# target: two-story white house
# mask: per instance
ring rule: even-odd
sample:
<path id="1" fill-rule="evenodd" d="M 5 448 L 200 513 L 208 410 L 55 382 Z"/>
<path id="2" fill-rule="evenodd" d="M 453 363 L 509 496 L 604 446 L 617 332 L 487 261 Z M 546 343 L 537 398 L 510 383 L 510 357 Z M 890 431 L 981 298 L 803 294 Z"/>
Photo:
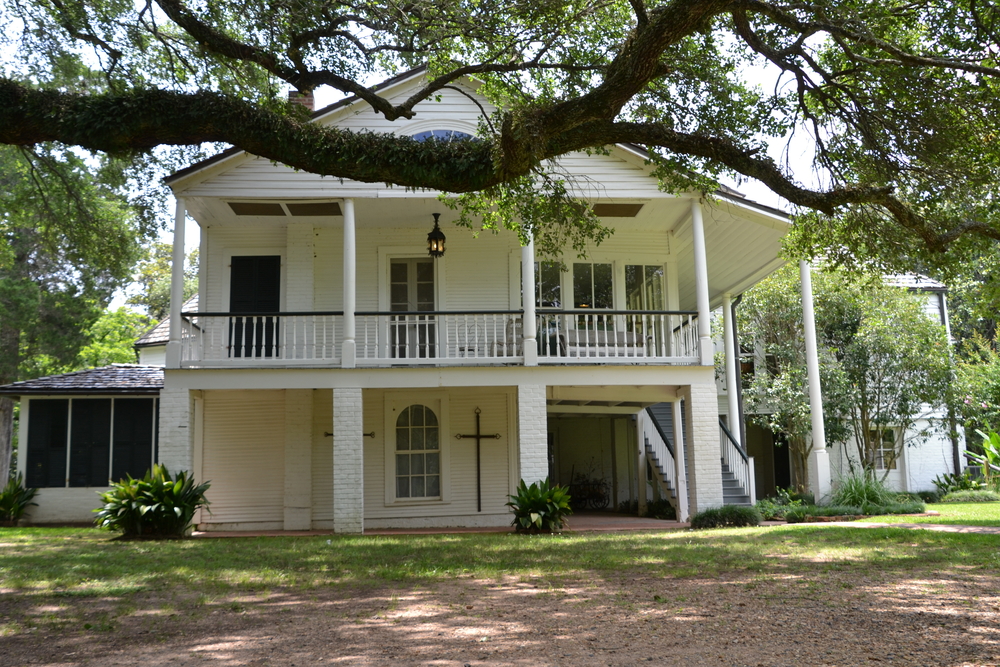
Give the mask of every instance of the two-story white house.
<path id="1" fill-rule="evenodd" d="M 663 193 L 640 147 L 618 145 L 601 154 L 563 156 L 557 167 L 615 234 L 582 259 L 569 250 L 562 258 L 540 258 L 512 232 L 473 234 L 449 223 L 457 217 L 431 192 L 320 177 L 231 149 L 167 178 L 176 198 L 175 257 L 183 260 L 185 230 L 192 222 L 200 227 L 200 284 L 197 305 L 181 312 L 180 263 L 174 265 L 175 296 L 167 329 L 162 388 L 157 397 L 152 456 L 173 470 L 192 470 L 197 480 L 211 480 L 211 510 L 197 519 L 202 529 L 324 529 L 360 533 L 364 527 L 499 526 L 511 523 L 506 502 L 520 480 L 600 481 L 608 505 L 668 494 L 681 516 L 724 503 L 724 472 L 740 495 L 747 495 L 752 472 L 739 444 L 720 449 L 720 422 L 710 326 L 710 311 L 780 267 L 779 246 L 790 222 L 784 214 L 726 190 L 709 199 Z M 494 111 L 472 80 L 418 105 L 414 119 L 389 123 L 360 100 L 349 98 L 314 113 L 315 123 L 442 141 L 476 134 L 482 115 Z M 58 447 L 44 457 L 28 432 L 36 406 L 74 416 L 72 400 L 97 399 L 85 388 L 71 400 L 36 383 L 22 415 L 20 468 L 47 483 L 39 495 L 39 515 L 54 516 L 85 504 L 100 475 L 70 479 L 74 428 L 71 424 L 47 436 Z M 426 74 L 418 69 L 385 83 L 382 94 L 404 99 Z M 429 255 L 429 233 L 441 226 L 444 252 Z M 113 434 L 94 470 L 115 459 Z"/>

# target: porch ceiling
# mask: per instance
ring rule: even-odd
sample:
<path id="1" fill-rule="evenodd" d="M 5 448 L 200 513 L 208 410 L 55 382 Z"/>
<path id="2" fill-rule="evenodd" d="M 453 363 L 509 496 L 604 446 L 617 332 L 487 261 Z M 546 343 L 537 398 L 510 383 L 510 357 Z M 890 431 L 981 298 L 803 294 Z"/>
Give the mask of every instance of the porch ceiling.
<path id="1" fill-rule="evenodd" d="M 779 257 L 781 241 L 789 226 L 787 218 L 771 210 L 734 198 L 721 198 L 703 205 L 710 298 L 714 308 L 719 304 L 724 293 L 738 294 L 785 263 Z M 695 310 L 695 282 L 692 250 L 691 199 L 683 197 L 664 196 L 659 198 L 599 199 L 600 203 L 642 204 L 636 217 L 603 219 L 609 227 L 651 234 L 670 234 L 671 255 L 676 258 L 678 270 L 679 309 Z M 359 233 L 368 228 L 392 228 L 431 229 L 433 213 L 442 213 L 442 226 L 448 234 L 471 233 L 448 224 L 458 217 L 431 193 L 408 193 L 400 189 L 381 190 L 378 197 L 355 198 L 356 223 Z M 236 216 L 229 202 L 303 202 L 339 201 L 335 196 L 322 199 L 295 196 L 291 192 L 289 197 L 256 199 L 198 196 L 185 199 L 189 213 L 201 226 L 246 227 L 281 227 L 293 223 L 309 223 L 316 227 L 340 228 L 343 222 L 342 216 Z M 575 259 L 570 252 L 565 260 Z"/>

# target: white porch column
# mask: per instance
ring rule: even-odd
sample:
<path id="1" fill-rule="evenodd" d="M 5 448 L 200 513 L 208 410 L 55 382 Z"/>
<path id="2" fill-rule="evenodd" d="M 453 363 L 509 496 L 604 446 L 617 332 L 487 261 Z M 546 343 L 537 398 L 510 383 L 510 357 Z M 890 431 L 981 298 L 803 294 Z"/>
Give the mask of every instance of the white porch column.
<path id="1" fill-rule="evenodd" d="M 699 349 L 701 366 L 710 366 L 714 364 L 713 357 L 713 348 L 711 338 L 711 323 L 710 314 L 706 248 L 702 212 L 699 200 L 692 199 L 691 209 L 692 223 L 693 257 L 696 288 L 696 300 L 698 315 Z"/>
<path id="2" fill-rule="evenodd" d="M 356 303 L 356 255 L 355 212 L 353 199 L 344 199 L 343 204 L 344 223 L 343 236 L 343 268 L 344 272 L 343 287 L 343 325 L 342 368 L 356 368 L 356 323 L 355 319 Z"/>
<path id="3" fill-rule="evenodd" d="M 725 352 L 725 369 L 728 411 L 728 424 L 734 438 L 740 446 L 744 446 L 741 440 L 741 430 L 739 422 L 739 406 L 737 384 L 740 380 L 738 372 L 738 356 L 734 339 L 734 322 L 732 321 L 731 294 L 725 293 L 723 297 Z"/>
<path id="4" fill-rule="evenodd" d="M 818 503 L 829 497 L 832 488 L 829 458 L 825 442 L 825 430 L 814 313 L 811 280 L 811 267 L 805 260 L 799 262 L 806 357 L 812 427 L 812 448 L 808 460 L 808 478 L 809 488 Z"/>
<path id="5" fill-rule="evenodd" d="M 184 199 L 177 197 L 175 207 L 175 220 L 173 238 L 169 324 L 169 336 L 166 351 L 166 368 L 179 368 L 181 360 L 181 340 L 182 324 L 180 315 L 183 302 L 185 248 L 185 231 L 186 211 Z"/>
<path id="6" fill-rule="evenodd" d="M 519 476 L 527 485 L 544 480 L 548 477 L 548 461 L 546 391 L 546 385 L 517 385 L 518 416 Z"/>
<path id="7" fill-rule="evenodd" d="M 689 512 L 693 514 L 709 508 L 718 507 L 724 504 L 722 481 L 722 469 L 720 443 L 720 429 L 718 423 L 718 399 L 714 379 L 709 383 L 693 384 L 688 387 L 685 403 L 687 408 L 686 423 L 688 445 L 691 449 L 691 465 L 688 471 L 688 479 L 691 491 Z"/>
<path id="8" fill-rule="evenodd" d="M 689 517 L 687 479 L 687 472 L 683 426 L 682 407 L 680 400 L 675 400 L 672 404 L 674 457 L 677 480 L 677 515 L 678 521 L 687 521 Z"/>
<path id="9" fill-rule="evenodd" d="M 536 321 L 535 292 L 536 294 L 534 263 L 533 237 L 521 249 L 522 306 L 523 311 L 522 322 L 524 366 L 537 366 Z"/>
<path id="10" fill-rule="evenodd" d="M 648 466 L 645 447 L 644 428 L 645 410 L 642 410 L 635 415 L 636 441 L 636 475 L 638 491 L 637 502 L 638 512 L 639 516 L 644 516 L 647 510 L 648 500 L 647 467 Z M 654 489 L 656 485 L 654 482 Z"/>
<path id="11" fill-rule="evenodd" d="M 312 464 L 311 459 L 312 445 L 313 389 L 285 389 L 284 490 L 284 530 L 307 530 L 311 529 L 312 489 Z"/>
<path id="12" fill-rule="evenodd" d="M 363 533 L 363 476 L 363 443 L 362 388 L 334 388 L 333 393 L 333 492 L 334 532 L 339 533 Z"/>

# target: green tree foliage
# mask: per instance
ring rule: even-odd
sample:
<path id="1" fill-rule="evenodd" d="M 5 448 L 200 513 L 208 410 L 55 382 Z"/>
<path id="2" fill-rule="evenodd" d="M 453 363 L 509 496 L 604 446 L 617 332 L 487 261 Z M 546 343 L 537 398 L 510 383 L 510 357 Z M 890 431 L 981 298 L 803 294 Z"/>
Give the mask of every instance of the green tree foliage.
<path id="1" fill-rule="evenodd" d="M 882 280 L 834 270 L 814 273 L 813 286 L 827 442 L 855 444 L 857 460 L 865 473 L 873 473 L 883 433 L 892 427 L 902 433 L 911 427 L 925 405 L 935 408 L 944 407 L 950 393 L 951 365 L 944 328 L 924 314 L 918 296 L 885 284 Z M 742 345 L 757 349 L 767 362 L 750 380 L 752 384 L 745 396 L 760 425 L 787 437 L 792 457 L 794 482 L 800 489 L 806 483 L 811 427 L 797 267 L 787 266 L 748 292 L 739 310 Z M 896 443 L 897 454 L 905 444 L 900 437 Z"/>
<path id="2" fill-rule="evenodd" d="M 0 237 L 0 385 L 35 376 L 48 369 L 76 365 L 79 350 L 88 343 L 90 331 L 113 292 L 127 280 L 139 250 L 140 224 L 110 187 L 101 184 L 93 169 L 76 152 L 52 146 L 38 146 L 30 150 L 6 146 L 0 150 Z M 13 401 L 0 397 L 0 479 L 6 479 L 10 462 Z"/>
<path id="3" fill-rule="evenodd" d="M 145 258 L 139 263 L 134 278 L 133 285 L 136 290 L 128 299 L 128 304 L 141 308 L 155 321 L 163 320 L 169 315 L 171 283 L 172 243 L 156 242 L 149 247 Z M 183 300 L 186 301 L 198 291 L 198 249 L 194 249 L 187 256 L 184 273 Z"/>
<path id="4" fill-rule="evenodd" d="M 504 203 L 517 214 L 486 220 L 534 233 L 541 249 L 568 242 L 579 247 L 607 233 L 578 198 L 560 202 L 557 157 L 625 142 L 646 146 L 666 190 L 712 192 L 721 178 L 757 179 L 806 213 L 796 228 L 795 249 L 843 264 L 903 270 L 915 264 L 948 267 L 955 259 L 988 251 L 1000 237 L 1000 212 L 993 201 L 1000 172 L 997 7 L 988 2 L 837 0 L 818 3 L 730 0 L 485 0 L 475 3 L 423 0 L 403 5 L 359 1 L 156 0 L 140 4 L 103 0 L 1 0 L 2 52 L 9 54 L 0 71 L 0 143 L 26 146 L 52 140 L 126 157 L 161 146 L 193 146 L 220 141 L 316 174 L 467 194 L 465 204 L 485 211 Z M 439 93 L 465 75 L 475 76 L 500 112 L 483 118 L 480 140 L 418 142 L 395 133 L 358 132 L 308 123 L 301 110 L 280 100 L 278 85 L 310 92 L 324 87 L 365 100 L 390 121 L 418 116 Z M 391 98 L 372 82 L 426 62 L 429 76 L 422 87 L 406 99 Z M 80 63 L 100 63 L 105 78 L 74 90 L 39 81 L 48 70 L 79 68 Z M 811 157 L 812 185 L 767 154 L 775 142 Z M 552 186 L 536 197 L 525 182 L 546 173 Z M 538 202 L 555 193 L 555 204 Z"/>

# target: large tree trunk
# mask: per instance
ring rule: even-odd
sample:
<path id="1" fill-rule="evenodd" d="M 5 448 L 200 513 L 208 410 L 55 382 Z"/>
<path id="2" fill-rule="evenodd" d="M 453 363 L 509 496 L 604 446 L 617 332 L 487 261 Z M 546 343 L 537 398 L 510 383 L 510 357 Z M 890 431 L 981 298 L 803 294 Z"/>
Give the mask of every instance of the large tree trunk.
<path id="1" fill-rule="evenodd" d="M 15 326 L 0 324 L 0 385 L 5 385 L 17 380 L 17 371 L 19 363 L 19 356 L 20 332 Z M 0 487 L 6 484 L 11 470 L 11 462 L 13 451 L 13 423 L 14 403 L 13 399 L 6 397 L 0 397 Z M 0 308 L 5 304 L 0 303 Z"/>
<path id="2" fill-rule="evenodd" d="M 5 484 L 11 473 L 13 425 L 14 401 L 7 397 L 0 397 L 0 488 Z"/>

